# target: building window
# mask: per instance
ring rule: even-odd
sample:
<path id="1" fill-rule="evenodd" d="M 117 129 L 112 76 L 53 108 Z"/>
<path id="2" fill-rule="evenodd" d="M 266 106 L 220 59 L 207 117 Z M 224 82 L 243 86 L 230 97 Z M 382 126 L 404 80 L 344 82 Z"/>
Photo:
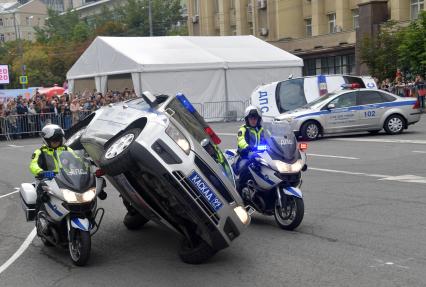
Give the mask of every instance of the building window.
<path id="1" fill-rule="evenodd" d="M 357 9 L 353 9 L 355 10 L 352 10 L 353 28 L 354 29 L 360 28 L 359 27 L 359 10 Z"/>
<path id="2" fill-rule="evenodd" d="M 199 15 L 199 0 L 194 0 L 193 11 L 193 15 Z"/>
<path id="3" fill-rule="evenodd" d="M 214 9 L 215 13 L 219 13 L 219 0 L 214 0 Z"/>
<path id="4" fill-rule="evenodd" d="M 411 19 L 413 19 L 413 20 L 418 18 L 419 14 L 424 8 L 424 0 L 411 0 Z"/>
<path id="5" fill-rule="evenodd" d="M 355 54 L 347 54 L 349 55 L 335 56 L 329 56 L 304 60 L 305 66 L 304 64 L 303 72 L 304 76 L 318 75 L 323 74 L 355 74 Z"/>
<path id="6" fill-rule="evenodd" d="M 5 40 L 4 34 L 0 34 L 0 42 L 4 42 Z"/>
<path id="7" fill-rule="evenodd" d="M 3 20 L 4 19 L 0 18 L 0 26 L 3 26 Z"/>
<path id="8" fill-rule="evenodd" d="M 328 14 L 328 21 L 329 33 L 335 33 L 336 31 L 336 14 L 334 13 L 330 14 Z"/>
<path id="9" fill-rule="evenodd" d="M 308 37 L 312 36 L 312 19 L 310 18 L 306 19 L 305 20 L 305 31 L 306 37 Z"/>
<path id="10" fill-rule="evenodd" d="M 235 9 L 235 0 L 230 0 L 230 9 Z"/>

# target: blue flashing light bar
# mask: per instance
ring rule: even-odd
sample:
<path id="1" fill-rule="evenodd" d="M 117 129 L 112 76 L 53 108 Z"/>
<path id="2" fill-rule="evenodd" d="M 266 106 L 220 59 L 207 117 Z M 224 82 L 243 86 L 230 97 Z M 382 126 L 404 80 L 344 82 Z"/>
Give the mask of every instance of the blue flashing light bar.
<path id="1" fill-rule="evenodd" d="M 196 111 L 195 109 L 188 99 L 182 93 L 178 93 L 176 96 L 176 97 L 182 104 L 190 113 L 195 113 Z"/>

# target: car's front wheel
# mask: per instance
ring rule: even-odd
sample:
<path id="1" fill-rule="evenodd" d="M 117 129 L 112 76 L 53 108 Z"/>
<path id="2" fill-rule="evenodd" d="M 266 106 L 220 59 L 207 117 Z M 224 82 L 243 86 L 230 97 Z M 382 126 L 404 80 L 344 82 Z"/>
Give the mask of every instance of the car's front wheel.
<path id="1" fill-rule="evenodd" d="M 130 147 L 136 139 L 140 133 L 142 129 L 136 128 L 135 129 L 131 129 L 125 132 L 114 139 L 105 147 L 105 151 L 100 161 L 100 167 L 109 175 L 114 176 L 124 172 L 130 169 L 133 165 L 133 161 L 130 154 Z"/>
<path id="2" fill-rule="evenodd" d="M 182 242 L 181 247 L 179 251 L 179 256 L 182 261 L 189 264 L 199 264 L 203 263 L 209 259 L 218 252 L 216 250 L 205 242 L 204 240 L 200 239 L 195 243 L 185 238 Z"/>
<path id="3" fill-rule="evenodd" d="M 306 121 L 302 126 L 300 130 L 300 134 L 303 140 L 315 140 L 319 137 L 320 133 L 320 127 L 318 123 L 314 121 Z"/>
<path id="4" fill-rule="evenodd" d="M 384 128 L 387 134 L 393 135 L 396 134 L 402 133 L 404 129 L 405 125 L 405 121 L 403 117 L 397 114 L 396 114 L 389 116 L 386 120 L 384 124 Z"/>

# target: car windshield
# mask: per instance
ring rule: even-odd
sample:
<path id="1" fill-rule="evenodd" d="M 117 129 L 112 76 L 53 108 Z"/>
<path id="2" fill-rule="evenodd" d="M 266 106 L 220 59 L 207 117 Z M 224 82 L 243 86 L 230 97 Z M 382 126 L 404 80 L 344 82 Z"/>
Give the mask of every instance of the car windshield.
<path id="1" fill-rule="evenodd" d="M 90 163 L 86 160 L 78 156 L 74 152 L 66 151 L 62 151 L 57 158 L 59 167 L 59 171 L 56 177 L 56 181 L 60 188 L 66 188 L 76 192 L 84 192 L 93 185 L 94 181 L 93 176 L 90 171 Z"/>
<path id="2" fill-rule="evenodd" d="M 205 139 L 209 139 L 211 137 L 206 133 L 205 129 L 208 125 L 204 120 L 195 110 L 194 114 L 187 110 L 177 98 L 175 98 L 167 105 L 166 109 L 170 109 L 174 112 L 171 116 L 180 124 L 193 136 L 195 140 L 201 144 Z M 225 158 L 224 157 L 223 153 L 218 146 L 211 143 L 215 147 L 212 152 L 208 152 L 211 157 L 216 161 L 219 159 Z M 233 175 L 230 167 L 227 161 L 221 162 L 219 163 L 223 169 L 225 175 L 233 182 Z"/>
<path id="3" fill-rule="evenodd" d="M 272 122 L 264 124 L 264 134 L 267 145 L 266 149 L 274 154 L 278 155 L 280 159 L 282 159 L 286 162 L 290 163 L 296 161 L 298 154 L 297 145 L 297 141 L 295 136 L 290 125 L 287 121 L 280 121 L 278 122 Z"/>
<path id="4" fill-rule="evenodd" d="M 306 109 L 311 108 L 320 105 L 326 101 L 331 99 L 332 97 L 336 95 L 336 93 L 329 93 L 325 95 L 320 97 L 313 101 L 301 107 Z"/>

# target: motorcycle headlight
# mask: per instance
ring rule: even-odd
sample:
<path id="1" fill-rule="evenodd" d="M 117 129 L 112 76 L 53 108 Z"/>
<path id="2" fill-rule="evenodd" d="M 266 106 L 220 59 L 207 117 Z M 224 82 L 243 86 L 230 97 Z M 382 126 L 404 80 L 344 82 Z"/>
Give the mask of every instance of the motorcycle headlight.
<path id="1" fill-rule="evenodd" d="M 63 196 L 66 202 L 69 203 L 84 203 L 92 201 L 95 198 L 96 194 L 96 188 L 92 188 L 83 193 L 77 193 L 67 189 L 62 189 Z"/>
<path id="2" fill-rule="evenodd" d="M 295 173 L 301 171 L 302 167 L 303 169 L 303 164 L 302 160 L 298 159 L 295 163 L 291 164 L 288 164 L 284 162 L 280 161 L 275 161 L 277 169 L 280 173 Z"/>
<path id="3" fill-rule="evenodd" d="M 189 142 L 183 134 L 171 123 L 170 123 L 168 127 L 166 129 L 166 133 L 170 138 L 174 140 L 179 147 L 187 154 L 189 154 L 190 150 L 190 146 Z"/>
<path id="4" fill-rule="evenodd" d="M 243 224 L 248 224 L 250 220 L 250 218 L 247 212 L 244 207 L 240 206 L 238 206 L 234 208 L 234 211 L 237 215 Z"/>

